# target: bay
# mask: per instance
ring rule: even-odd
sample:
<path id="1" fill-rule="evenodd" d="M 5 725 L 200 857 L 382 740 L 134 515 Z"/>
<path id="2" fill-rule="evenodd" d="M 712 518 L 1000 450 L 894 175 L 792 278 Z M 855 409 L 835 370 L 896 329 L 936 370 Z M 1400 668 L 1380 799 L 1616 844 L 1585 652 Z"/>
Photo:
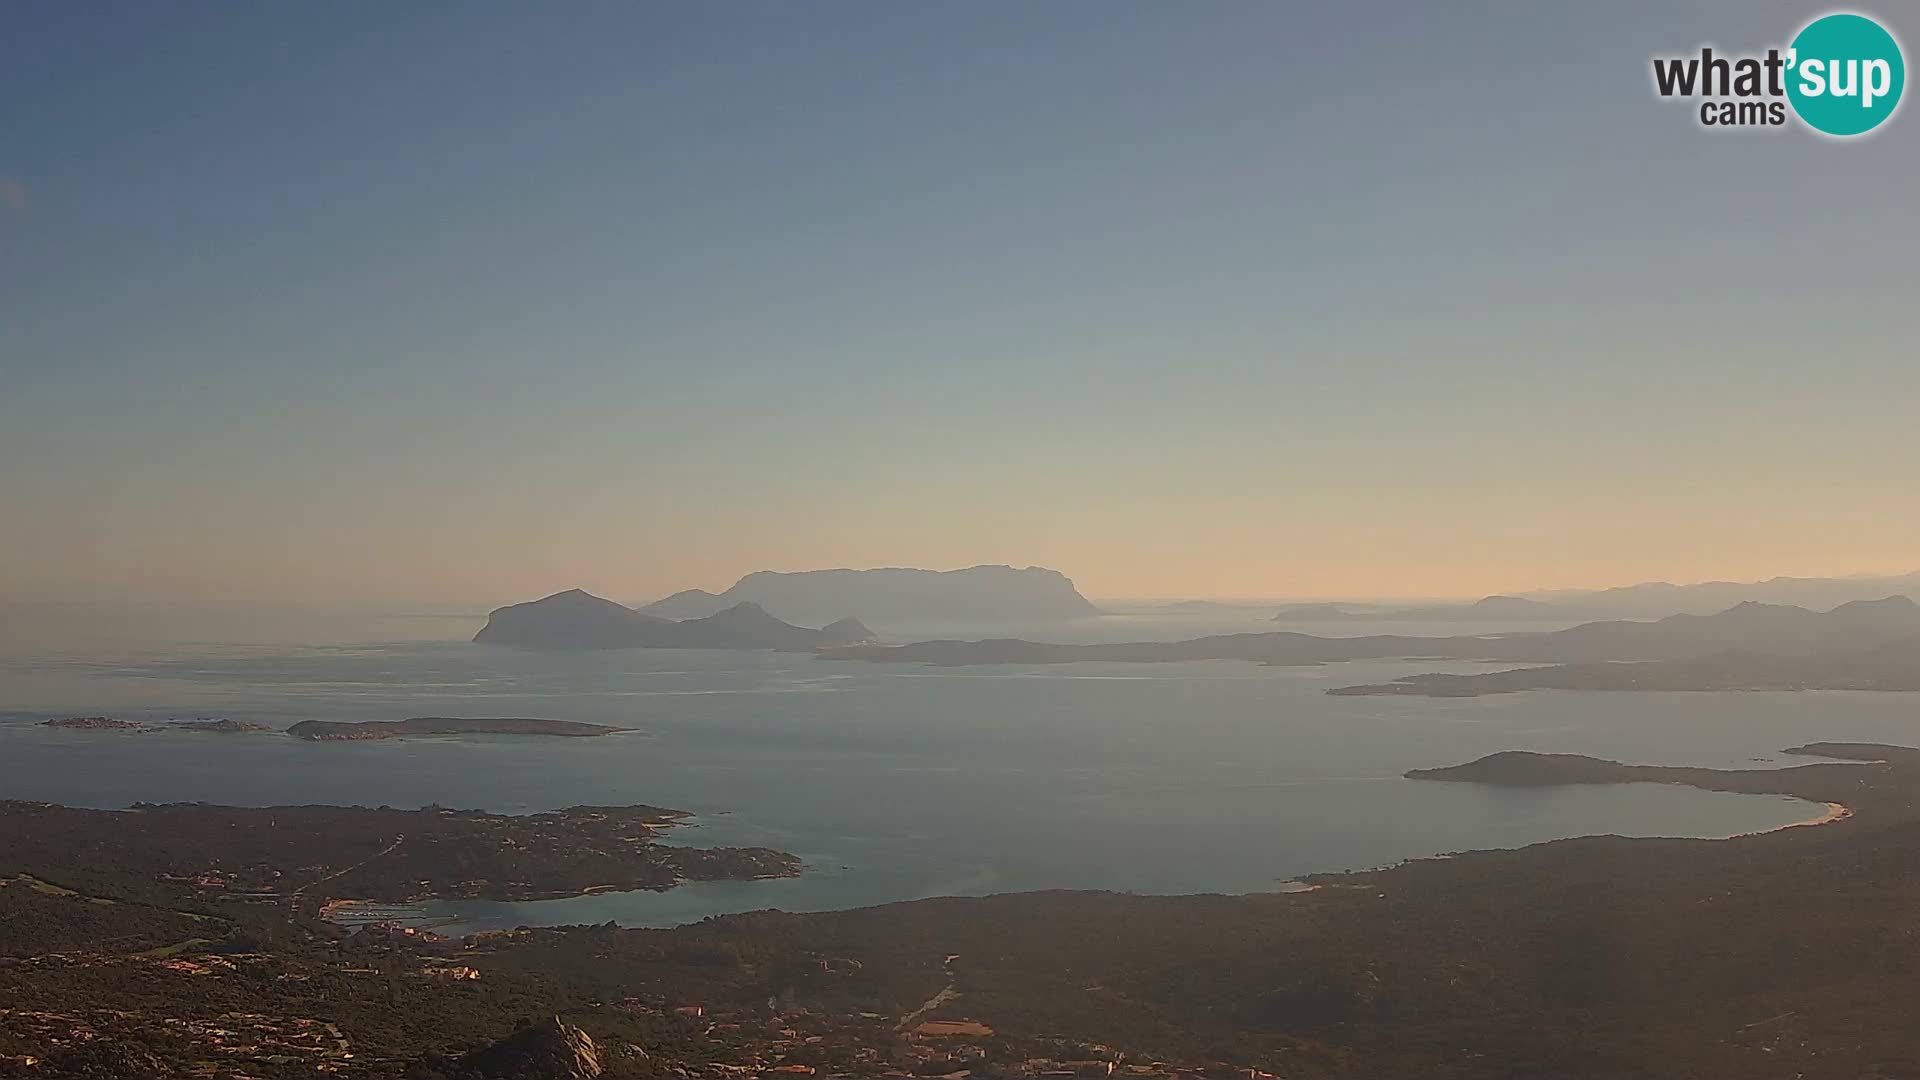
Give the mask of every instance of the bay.
<path id="1" fill-rule="evenodd" d="M 685 651 L 549 654 L 431 641 L 13 651 L 0 666 L 0 797 L 118 808 L 140 801 L 445 805 L 518 813 L 588 803 L 657 803 L 694 812 L 672 843 L 766 845 L 800 854 L 810 871 L 794 880 L 690 884 L 664 893 L 613 893 L 538 903 L 445 902 L 420 913 L 459 930 L 615 920 L 627 926 L 670 925 L 728 911 L 836 909 L 930 896 L 1064 888 L 1169 893 L 1262 891 L 1306 873 L 1377 866 L 1411 858 L 1590 834 L 1726 836 L 1814 818 L 1821 808 L 1797 800 L 1642 784 L 1518 790 L 1403 780 L 1404 769 L 1456 763 L 1503 749 L 1573 752 L 1655 764 L 1755 767 L 1779 763 L 1778 749 L 1816 739 L 1915 742 L 1920 711 L 1906 695 L 1538 693 L 1467 699 L 1325 696 L 1325 688 L 1427 670 L 1474 670 L 1474 665 L 1392 662 L 1281 669 L 1229 662 L 940 669 L 827 661 L 804 655 Z M 150 720 L 220 715 L 284 726 L 306 719 L 396 719 L 411 715 L 536 716 L 634 728 L 607 738 L 490 737 L 319 744 L 273 735 L 133 734 L 46 729 L 44 718 L 95 713 Z M 1187 636 L 1194 624 L 1135 620 L 1081 630 L 1084 637 Z"/>

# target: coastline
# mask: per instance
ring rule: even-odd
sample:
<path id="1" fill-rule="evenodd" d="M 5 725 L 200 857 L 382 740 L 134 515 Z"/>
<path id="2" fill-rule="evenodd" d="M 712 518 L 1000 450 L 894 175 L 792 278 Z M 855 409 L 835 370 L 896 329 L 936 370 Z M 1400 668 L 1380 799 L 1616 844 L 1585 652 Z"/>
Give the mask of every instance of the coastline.
<path id="1" fill-rule="evenodd" d="M 773 914 L 764 902 L 699 922 L 630 926 L 594 904 L 609 876 L 577 876 L 587 919 L 546 928 L 525 919 L 527 904 L 486 902 L 510 917 L 486 926 L 442 905 L 340 901 L 321 910 L 340 932 L 278 939 L 272 957 L 250 962 L 214 946 L 217 934 L 127 905 L 145 936 L 123 948 L 111 925 L 79 944 L 96 958 L 154 976 L 112 981 L 110 1008 L 137 1014 L 189 973 L 208 992 L 246 995 L 251 1011 L 300 1017 L 340 977 L 371 977 L 394 995 L 330 1021 L 353 1033 L 356 1059 L 373 1048 L 413 1046 L 416 1029 L 383 1027 L 392 1011 L 435 1011 L 504 1029 L 530 998 L 612 1031 L 637 1017 L 651 1028 L 689 1018 L 687 1060 L 738 1057 L 745 1071 L 767 1071 L 738 1031 L 786 1046 L 798 1037 L 753 1021 L 824 1025 L 863 1046 L 898 1046 L 900 1016 L 974 1024 L 1019 1042 L 1010 1057 L 1060 1059 L 1055 1031 L 1154 1061 L 1195 1061 L 1194 1076 L 1230 1056 L 1305 1077 L 1420 1074 L 1441 1024 L 1486 1054 L 1451 1071 L 1468 1078 L 1584 1074 L 1596 1059 L 1621 1063 L 1620 1075 L 1874 1075 L 1899 1058 L 1913 1001 L 1901 964 L 1871 962 L 1904 936 L 1920 885 L 1910 827 L 1920 819 L 1920 750 L 1818 743 L 1793 752 L 1837 760 L 1756 771 L 1623 765 L 1580 756 L 1508 753 L 1436 773 L 1451 779 L 1519 786 L 1649 783 L 1803 799 L 1775 838 L 1732 845 L 1691 838 L 1604 834 L 1408 861 L 1374 870 L 1276 881 L 1271 893 L 1152 895 L 1073 890 L 1024 891 Z M 1775 1023 L 1788 1014 L 1858 1051 L 1833 1070 L 1823 1055 L 1780 1060 Z M 1290 1010 L 1332 999 L 1337 1009 L 1295 1014 L 1311 1042 L 1268 1042 L 1267 1014 L 1221 1013 L 1279 988 Z M 77 968 L 53 963 L 2 966 L 32 1002 L 70 1000 Z M 794 973 L 791 1013 L 761 1018 L 768 970 Z M 959 976 L 965 1002 L 949 1012 L 912 1010 Z M 77 901 L 24 891 L 17 899 L 43 906 Z M 273 964 L 274 981 L 248 977 L 246 963 Z M 1860 817 L 1845 830 L 1798 829 Z M 737 894 L 756 887 L 731 880 L 711 884 Z M 408 834 L 442 818 L 407 818 Z M 1305 1046 L 1328 1046 L 1323 1060 L 1304 1057 Z M 77 880 L 85 896 L 114 895 Z M 749 954 L 756 964 L 713 963 Z"/>
<path id="2" fill-rule="evenodd" d="M 621 895 L 663 895 L 692 884 L 735 885 L 791 880 L 802 875 L 772 874 L 745 879 L 699 882 L 681 880 L 666 886 L 631 887 L 602 885 L 577 892 L 521 896 L 505 901 L 471 897 L 424 897 L 398 905 L 362 900 L 343 901 L 338 907 L 339 919 L 332 910 L 322 916 L 338 925 L 355 926 L 366 920 L 443 931 L 452 939 L 467 939 L 506 927 L 489 925 L 487 916 L 444 909 L 443 905 L 475 902 L 511 905 L 521 920 L 532 914 L 522 906 Z M 1513 847 L 1491 846 L 1412 856 L 1366 869 L 1311 871 L 1275 881 L 1270 887 L 1218 892 L 1229 897 L 1302 897 L 1328 890 L 1370 888 L 1354 879 L 1385 872 L 1410 863 L 1443 861 L 1511 853 L 1532 847 L 1608 837 L 1630 840 L 1690 840 L 1714 843 L 1836 822 L 1855 816 L 1853 808 L 1838 802 L 1796 795 L 1797 800 L 1822 804 L 1821 813 L 1803 820 L 1721 835 L 1631 835 L 1588 833 L 1550 839 Z M 941 892 L 928 895 L 849 900 L 827 906 L 788 906 L 772 896 L 749 903 L 684 914 L 660 921 L 606 912 L 555 921 L 527 921 L 520 924 L 538 929 L 562 929 L 613 921 L 627 929 L 671 929 L 755 910 L 778 911 L 796 915 L 832 915 L 918 902 L 977 899 L 979 893 Z M 1002 895 L 1035 895 L 1062 891 L 1095 894 L 1133 894 L 1129 889 L 1042 887 L 1012 888 Z M 1208 889 L 1137 893 L 1148 898 L 1173 899 L 1216 892 Z M 1705 791 L 1723 790 L 1678 780 L 1624 781 L 1655 784 Z M 380 912 L 374 919 L 365 918 L 366 912 Z M 1767 794 L 1735 791 L 1731 794 Z"/>
<path id="3" fill-rule="evenodd" d="M 1822 826 L 1849 819 L 1855 815 L 1852 808 L 1839 802 L 1825 801 L 1824 812 L 1818 816 L 1765 829 L 1734 833 L 1723 836 L 1710 838 L 1716 841 L 1724 841 L 1779 833 L 1790 829 Z"/>

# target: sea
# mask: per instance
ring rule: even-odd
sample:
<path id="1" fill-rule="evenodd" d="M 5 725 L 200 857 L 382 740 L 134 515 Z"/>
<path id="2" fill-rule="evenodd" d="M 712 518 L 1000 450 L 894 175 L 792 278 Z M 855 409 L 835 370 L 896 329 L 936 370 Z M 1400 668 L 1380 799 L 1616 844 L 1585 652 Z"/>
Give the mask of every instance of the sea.
<path id="1" fill-rule="evenodd" d="M 665 926 L 751 909 L 833 910 L 927 897 L 1086 888 L 1156 894 L 1239 893 L 1284 889 L 1303 875 L 1584 835 L 1724 837 L 1816 818 L 1823 808 L 1798 800 L 1646 784 L 1517 789 L 1403 779 L 1404 770 L 1453 764 L 1505 749 L 1579 753 L 1643 763 L 1760 769 L 1791 762 L 1780 750 L 1817 739 L 1920 743 L 1920 695 L 1856 693 L 1623 693 L 1547 691 L 1463 699 L 1326 696 L 1326 688 L 1476 664 L 1396 661 L 1281 668 L 1237 662 L 928 668 L 756 652 L 653 650 L 545 654 L 470 643 L 479 616 L 432 615 L 301 637 L 299 625 L 222 640 L 37 634 L 16 618 L 0 645 L 0 797 L 119 809 L 136 802 L 446 806 L 523 813 L 587 804 L 649 803 L 693 813 L 668 842 L 702 846 L 761 845 L 796 853 L 808 864 L 801 877 L 528 902 L 433 901 L 406 914 L 448 932 L 580 923 Z M 223 716 L 284 727 L 305 719 L 385 720 L 424 715 L 541 717 L 616 725 L 631 731 L 603 738 L 433 737 L 365 743 L 312 743 L 276 735 L 136 734 L 48 729 L 44 719 L 97 713 L 141 721 Z M 1543 626 L 1271 624 L 1252 612 L 1178 616 L 1144 611 L 1041 627 L 887 627 L 889 637 L 1010 635 L 1062 641 L 1158 640 L 1245 631 L 1481 633 Z"/>

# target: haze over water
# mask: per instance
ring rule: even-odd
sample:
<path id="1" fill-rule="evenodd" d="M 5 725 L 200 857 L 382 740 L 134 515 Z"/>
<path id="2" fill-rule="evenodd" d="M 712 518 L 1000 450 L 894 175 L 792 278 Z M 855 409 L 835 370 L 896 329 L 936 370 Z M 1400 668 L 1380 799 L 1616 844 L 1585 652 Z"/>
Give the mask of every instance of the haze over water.
<path id="1" fill-rule="evenodd" d="M 1812 739 L 1912 741 L 1916 709 L 1900 695 L 1535 693 L 1459 700 L 1326 697 L 1324 688 L 1437 668 L 1436 664 L 1364 663 L 1285 669 L 1230 662 L 948 669 L 825 661 L 794 654 L 652 650 L 559 654 L 515 651 L 445 640 L 379 644 L 16 651 L 0 663 L 12 713 L 0 714 L 0 796 L 112 808 L 142 801 L 443 805 L 523 812 L 587 803 L 657 803 L 700 815 L 675 843 L 771 845 L 803 856 L 811 870 L 799 880 L 711 884 L 529 904 L 432 904 L 464 929 L 613 919 L 629 925 L 669 924 L 728 910 L 839 908 L 933 895 L 1073 887 L 1167 893 L 1269 890 L 1298 875 L 1593 833 L 1718 836 L 1804 821 L 1818 810 L 1795 800 L 1650 785 L 1509 789 L 1403 780 L 1399 773 L 1510 749 L 1577 752 L 1632 761 L 1741 767 Z M 277 736 L 136 735 L 48 730 L 38 720 L 93 711 L 137 719 L 215 715 L 286 725 L 305 719 L 392 719 L 415 715 L 532 716 L 623 725 L 636 732 L 592 740 L 518 737 L 314 744 Z M 1059 638 L 1171 637 L 1274 625 L 1135 617 L 1082 621 Z M 1427 624 L 1426 633 L 1482 633 L 1500 627 Z"/>

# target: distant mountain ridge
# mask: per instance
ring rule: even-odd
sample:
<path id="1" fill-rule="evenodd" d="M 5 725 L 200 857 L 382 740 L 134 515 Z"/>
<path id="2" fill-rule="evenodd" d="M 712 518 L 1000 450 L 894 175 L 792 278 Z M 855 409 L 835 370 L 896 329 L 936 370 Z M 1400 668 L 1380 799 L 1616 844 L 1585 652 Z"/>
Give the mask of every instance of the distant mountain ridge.
<path id="1" fill-rule="evenodd" d="M 1823 610 L 1846 603 L 1895 595 L 1920 595 L 1920 570 L 1910 573 L 1887 576 L 1809 578 L 1779 576 L 1764 581 L 1748 582 L 1714 581 L 1690 584 L 1653 582 L 1596 590 L 1554 590 L 1527 593 L 1528 598 L 1587 611 L 1595 616 L 1654 617 L 1675 614 L 1709 614 L 1743 602 L 1790 605 Z"/>
<path id="2" fill-rule="evenodd" d="M 1920 691 L 1920 607 L 1904 595 L 1842 604 L 1823 614 L 1797 607 L 1746 602 L 1711 616 L 1677 615 L 1653 622 L 1598 622 L 1558 633 L 1554 646 L 1517 659 L 1561 659 L 1556 665 L 1471 674 L 1430 673 L 1403 677 L 1389 683 L 1340 687 L 1327 692 L 1338 696 L 1387 695 L 1461 697 L 1544 689 L 1671 691 L 1758 690 L 1831 690 Z"/>
<path id="3" fill-rule="evenodd" d="M 1689 584 L 1650 582 L 1612 588 L 1540 590 L 1517 594 L 1493 594 L 1474 601 L 1415 603 L 1361 600 L 1300 602 L 1280 605 L 1273 622 L 1397 621 L 1576 621 L 1619 618 L 1646 620 L 1678 614 L 1709 615 L 1748 602 L 1826 610 L 1845 603 L 1897 595 L 1920 595 L 1920 571 L 1901 575 L 1830 578 L 1779 577 L 1755 582 L 1714 581 Z"/>
<path id="4" fill-rule="evenodd" d="M 1071 579 L 1055 570 L 1033 566 L 981 565 L 963 569 L 942 571 L 909 568 L 831 569 L 792 572 L 760 571 L 746 575 L 721 594 L 690 588 L 636 609 L 643 614 L 666 619 L 700 618 L 743 602 L 755 603 L 779 618 L 799 622 L 822 622 L 851 615 L 870 623 L 1000 622 L 1009 623 L 1062 620 L 1101 614 L 1101 610 L 1079 593 Z"/>
<path id="5" fill-rule="evenodd" d="M 473 638 L 475 642 L 547 649 L 574 650 L 641 648 L 747 649 L 802 652 L 829 645 L 847 645 L 870 640 L 874 634 L 856 618 L 843 618 L 817 630 L 776 619 L 757 604 L 741 601 L 705 617 L 676 620 L 645 614 L 574 588 L 533 601 L 499 608 L 489 613 L 488 622 Z"/>
<path id="6" fill-rule="evenodd" d="M 1779 605 L 1743 603 L 1710 616 L 1678 615 L 1651 622 L 1600 621 L 1556 631 L 1452 636 L 1379 635 L 1327 637 L 1292 632 L 1217 635 L 1180 641 L 1069 645 L 1009 639 L 970 641 L 927 641 L 904 645 L 860 645 L 826 650 L 827 656 L 885 662 L 916 662 L 944 665 L 1069 663 L 1085 661 L 1140 662 L 1235 659 L 1278 665 L 1318 664 L 1363 659 L 1436 658 L 1566 664 L 1629 661 L 1684 660 L 1740 651 L 1779 656 L 1802 656 L 1870 647 L 1920 635 L 1920 605 L 1900 596 L 1843 604 L 1826 613 Z"/>
<path id="7" fill-rule="evenodd" d="M 1279 622 L 1334 621 L 1446 621 L 1461 622 L 1484 621 L 1575 621 L 1591 615 L 1571 606 L 1511 595 L 1491 595 L 1472 602 L 1427 604 L 1396 607 L 1372 603 L 1311 602 L 1284 605 L 1271 621 Z"/>

